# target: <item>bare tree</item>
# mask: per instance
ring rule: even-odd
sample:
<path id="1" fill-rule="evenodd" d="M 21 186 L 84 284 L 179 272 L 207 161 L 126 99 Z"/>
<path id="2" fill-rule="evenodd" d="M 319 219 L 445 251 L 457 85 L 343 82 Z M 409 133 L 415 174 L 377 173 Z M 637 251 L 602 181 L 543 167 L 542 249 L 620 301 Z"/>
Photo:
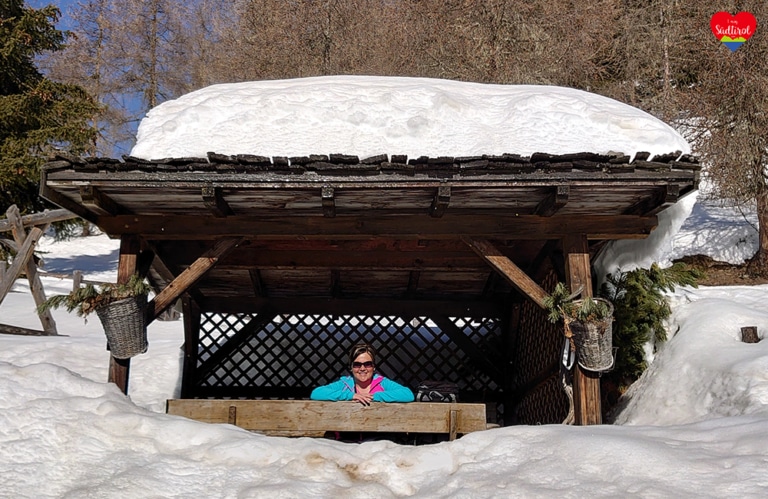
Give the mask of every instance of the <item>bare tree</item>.
<path id="1" fill-rule="evenodd" d="M 715 196 L 740 206 L 746 212 L 756 212 L 759 226 L 759 249 L 751 260 L 749 269 L 752 274 L 768 276 L 768 37 L 764 31 L 756 30 L 754 36 L 735 52 L 731 52 L 712 37 L 703 59 L 708 62 L 708 71 L 687 102 L 692 114 L 691 124 L 697 128 L 701 138 L 698 145 L 706 164 L 705 177 L 710 181 Z M 764 2 L 745 2 L 744 11 L 751 6 L 757 13 Z"/>

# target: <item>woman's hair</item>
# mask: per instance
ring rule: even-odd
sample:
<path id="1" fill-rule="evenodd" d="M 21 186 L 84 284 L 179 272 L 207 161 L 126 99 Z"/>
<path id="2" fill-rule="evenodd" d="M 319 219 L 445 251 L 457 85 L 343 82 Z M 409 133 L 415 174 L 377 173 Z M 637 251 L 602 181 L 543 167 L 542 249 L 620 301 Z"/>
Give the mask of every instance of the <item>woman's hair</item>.
<path id="1" fill-rule="evenodd" d="M 357 357 L 364 353 L 368 353 L 371 357 L 375 367 L 376 363 L 376 353 L 373 347 L 366 343 L 359 343 L 352 347 L 349 354 L 349 361 L 348 365 L 351 368 L 354 361 Z"/>

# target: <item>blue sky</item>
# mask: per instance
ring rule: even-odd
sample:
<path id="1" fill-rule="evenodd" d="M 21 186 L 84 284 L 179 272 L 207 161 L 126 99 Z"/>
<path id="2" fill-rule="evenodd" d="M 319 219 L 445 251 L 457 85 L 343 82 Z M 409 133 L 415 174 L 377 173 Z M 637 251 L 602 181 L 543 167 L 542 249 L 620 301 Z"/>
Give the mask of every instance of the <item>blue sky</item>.
<path id="1" fill-rule="evenodd" d="M 69 20 L 68 15 L 69 11 L 77 2 L 77 0 L 26 0 L 26 4 L 31 7 L 37 9 L 52 4 L 58 6 L 62 13 L 62 16 L 58 24 L 59 29 L 67 29 Z"/>

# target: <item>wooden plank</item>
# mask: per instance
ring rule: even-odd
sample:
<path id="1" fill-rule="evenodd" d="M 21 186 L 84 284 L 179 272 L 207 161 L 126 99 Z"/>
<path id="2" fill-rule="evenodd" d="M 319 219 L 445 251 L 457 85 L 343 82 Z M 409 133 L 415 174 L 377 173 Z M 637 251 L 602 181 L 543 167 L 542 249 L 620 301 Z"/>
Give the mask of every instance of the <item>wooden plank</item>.
<path id="1" fill-rule="evenodd" d="M 212 268 L 216 265 L 219 260 L 231 251 L 241 242 L 241 237 L 218 239 L 211 249 L 207 251 L 172 281 L 148 303 L 148 322 L 154 321 L 163 311 L 174 303 L 178 297 L 190 288 Z"/>
<path id="2" fill-rule="evenodd" d="M 602 423 L 601 399 L 599 374 L 583 370 L 576 364 L 573 377 L 573 389 L 575 425 L 590 425 Z M 563 239 L 563 250 L 566 255 L 566 271 L 567 283 L 572 292 L 582 288 L 582 297 L 592 296 L 592 284 L 588 242 L 586 236 L 577 234 Z"/>
<path id="3" fill-rule="evenodd" d="M 35 330 L 22 327 L 15 326 L 3 324 L 0 324 L 0 333 L 5 334 L 15 335 L 34 336 L 62 336 L 53 331 L 53 333 L 46 331 Z"/>
<path id="4" fill-rule="evenodd" d="M 488 241 L 480 239 L 463 238 L 464 242 L 470 246 L 473 250 L 512 284 L 517 289 L 541 307 L 544 308 L 544 300 L 549 296 L 540 286 Z"/>
<path id="5" fill-rule="evenodd" d="M 167 403 L 167 413 L 209 423 L 229 423 L 233 406 L 238 427 L 268 434 L 322 435 L 326 431 L 394 432 L 464 434 L 487 429 L 485 404 L 416 402 L 410 403 L 386 403 L 374 402 L 368 407 L 355 402 L 333 402 L 302 400 L 216 400 L 170 399 Z"/>

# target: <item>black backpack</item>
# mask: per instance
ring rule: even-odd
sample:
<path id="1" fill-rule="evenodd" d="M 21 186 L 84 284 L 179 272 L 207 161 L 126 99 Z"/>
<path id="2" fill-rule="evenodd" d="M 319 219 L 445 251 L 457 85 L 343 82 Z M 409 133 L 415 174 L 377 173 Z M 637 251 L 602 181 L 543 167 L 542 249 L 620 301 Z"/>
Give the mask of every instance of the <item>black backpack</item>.
<path id="1" fill-rule="evenodd" d="M 420 383 L 417 389 L 416 401 L 423 402 L 458 402 L 458 386 L 454 382 L 425 380 Z"/>

